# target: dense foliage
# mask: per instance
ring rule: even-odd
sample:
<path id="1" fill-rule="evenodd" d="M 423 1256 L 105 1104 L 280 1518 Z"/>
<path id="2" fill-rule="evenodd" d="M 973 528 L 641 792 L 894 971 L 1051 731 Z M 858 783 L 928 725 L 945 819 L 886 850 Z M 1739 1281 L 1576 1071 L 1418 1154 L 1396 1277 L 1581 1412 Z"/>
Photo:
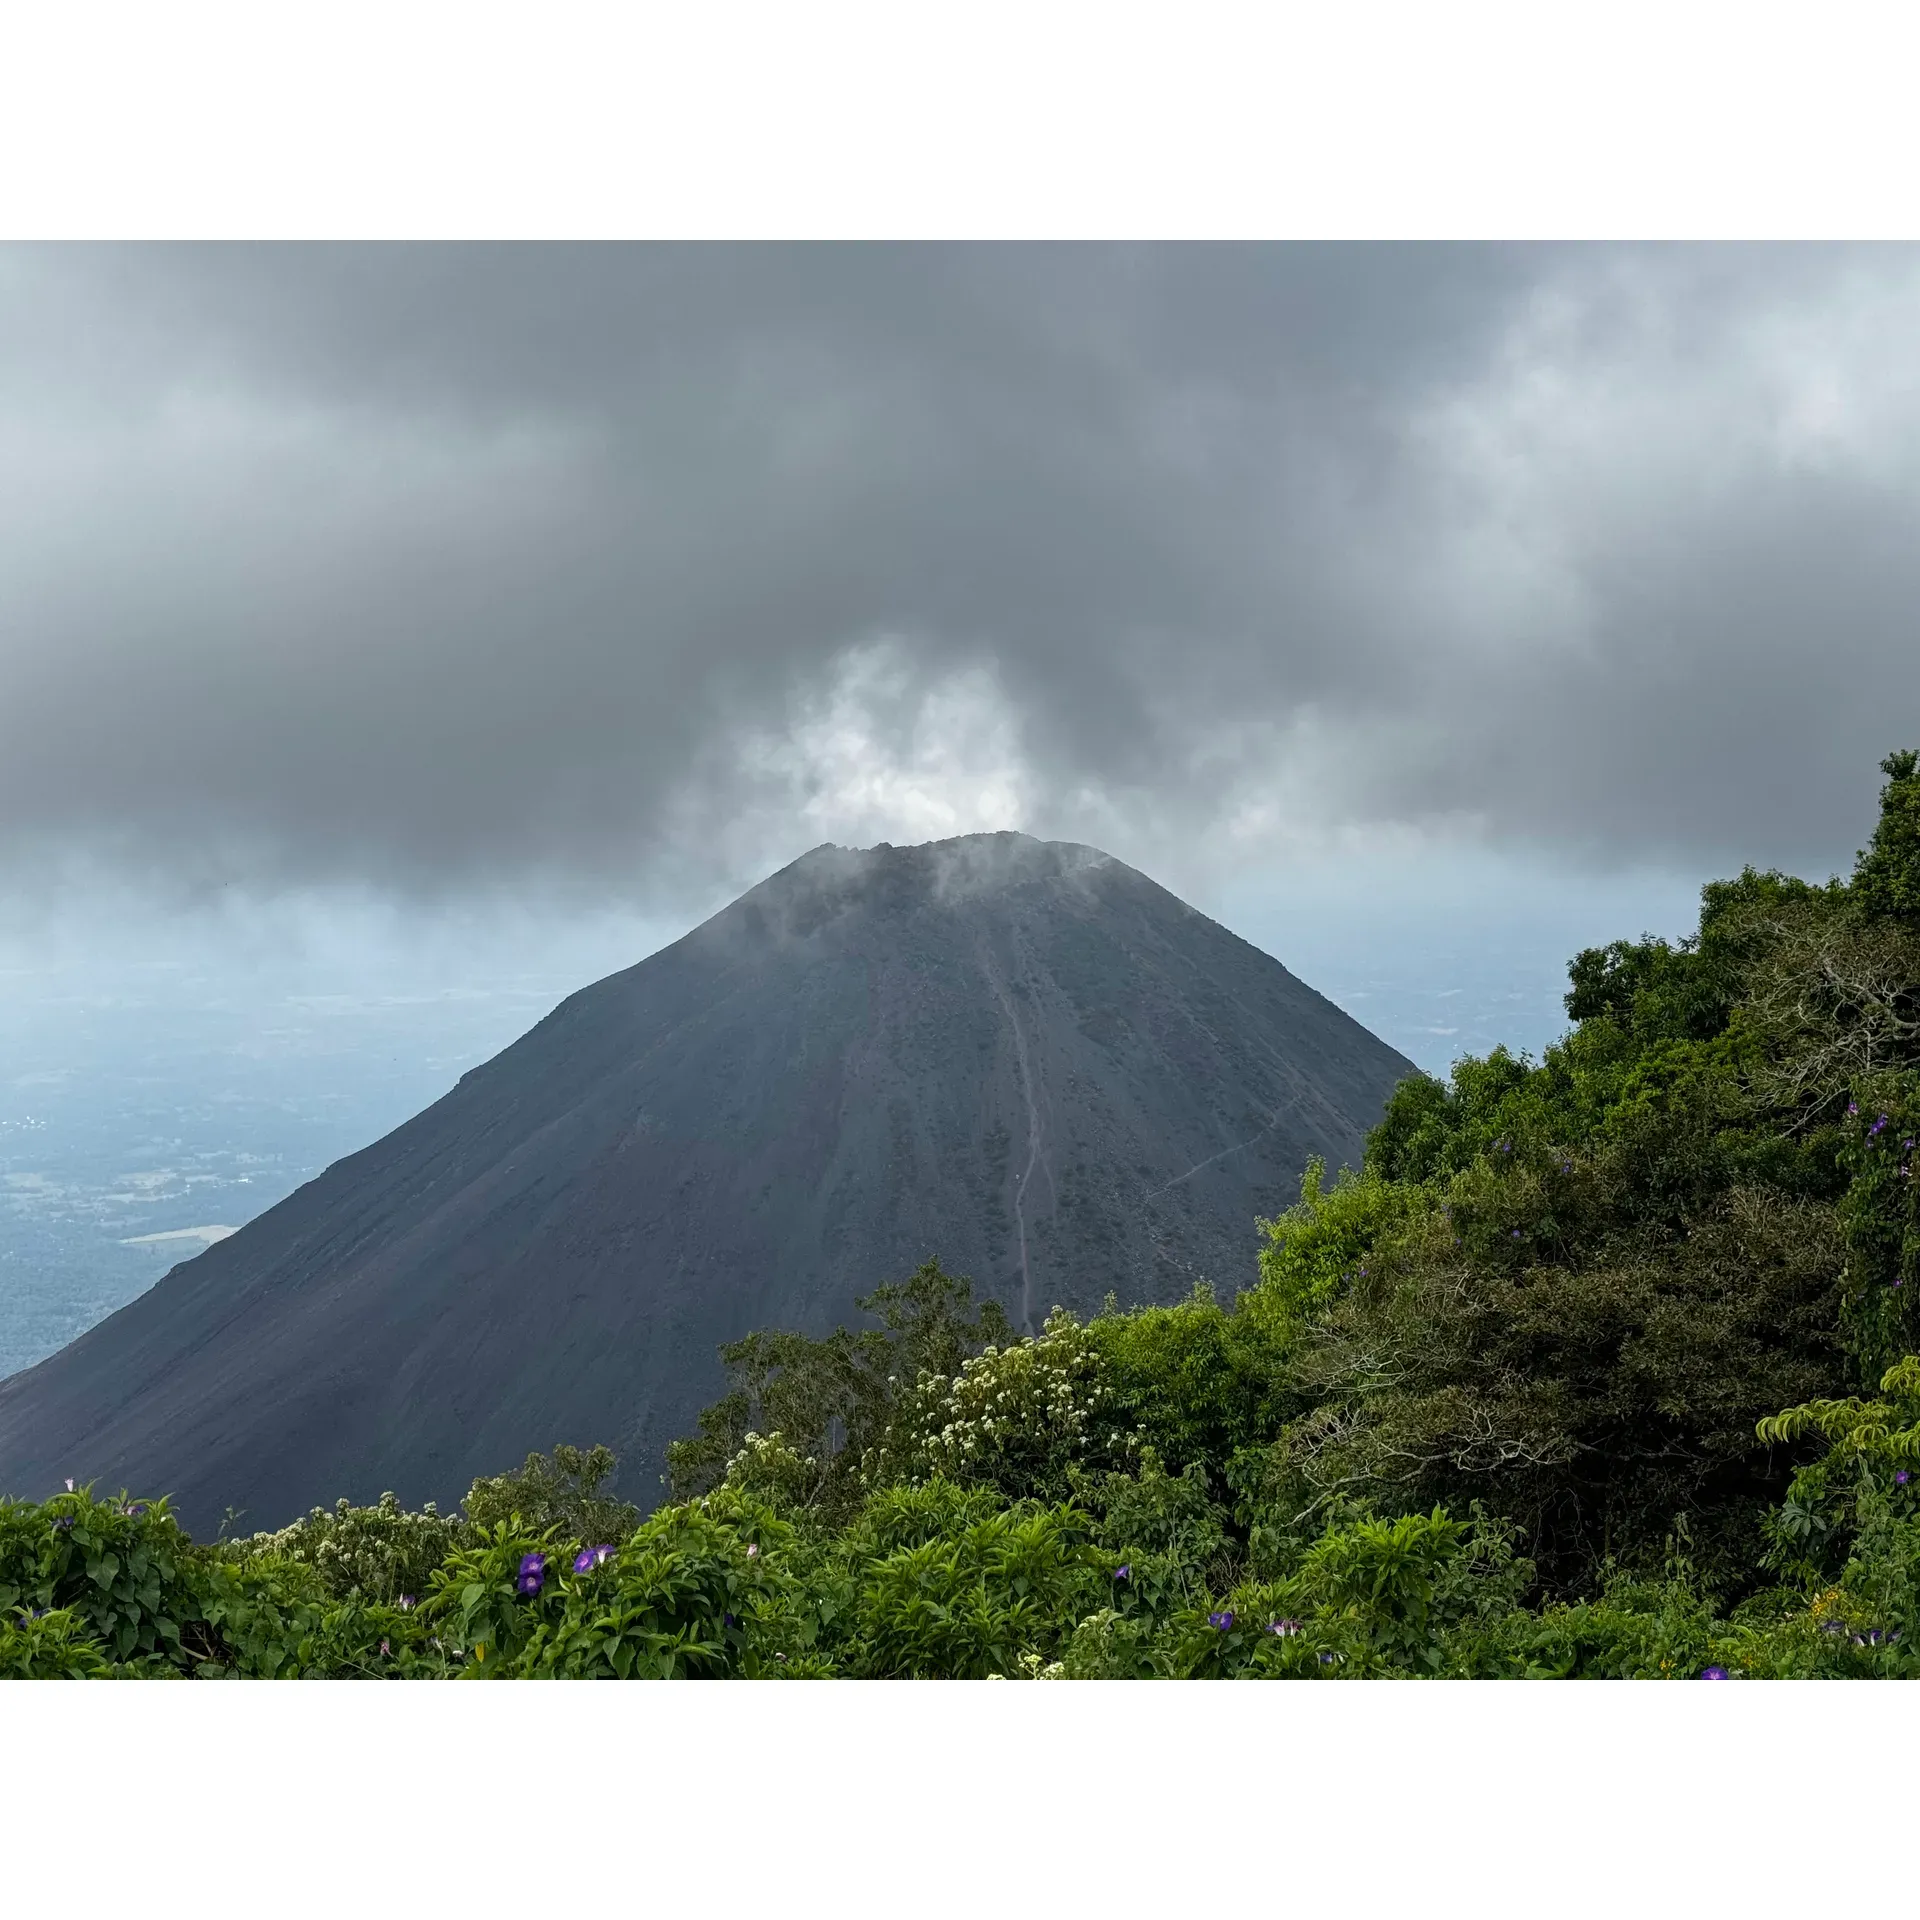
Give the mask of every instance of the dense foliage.
<path id="1" fill-rule="evenodd" d="M 672 1502 L 649 1517 L 605 1494 L 612 1454 L 564 1447 L 475 1486 L 456 1514 L 340 1504 L 274 1534 L 196 1545 L 158 1501 L 69 1489 L 42 1504 L 0 1500 L 0 1675 L 1175 1677 L 1908 1675 L 1920 1656 L 1920 1199 L 1920 755 L 1889 756 L 1878 824 L 1850 879 L 1819 886 L 1756 870 L 1707 887 L 1693 937 L 1615 942 L 1571 962 L 1567 1035 L 1537 1062 L 1500 1050 L 1398 1088 L 1358 1170 L 1307 1169 L 1297 1202 L 1265 1223 L 1244 1293 L 1076 1319 L 1058 1311 L 1027 1340 L 934 1261 L 861 1302 L 879 1324 L 826 1337 L 765 1330 L 724 1351 L 736 1386 L 669 1455 Z"/>

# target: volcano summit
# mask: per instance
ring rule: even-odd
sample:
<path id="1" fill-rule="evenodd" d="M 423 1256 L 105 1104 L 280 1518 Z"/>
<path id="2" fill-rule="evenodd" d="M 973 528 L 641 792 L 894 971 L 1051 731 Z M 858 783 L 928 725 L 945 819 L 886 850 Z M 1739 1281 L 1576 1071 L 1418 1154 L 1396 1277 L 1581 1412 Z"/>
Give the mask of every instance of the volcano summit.
<path id="1" fill-rule="evenodd" d="M 266 1527 L 334 1497 L 458 1500 L 471 1480 L 560 1440 L 607 1441 L 623 1453 L 627 1496 L 649 1503 L 663 1449 L 723 1387 L 716 1346 L 758 1325 L 824 1330 L 853 1316 L 854 1297 L 936 1255 L 1031 1328 L 1053 1307 L 1168 1300 L 1205 1281 L 1228 1293 L 1252 1278 L 1256 1216 L 1288 1205 L 1309 1156 L 1350 1163 L 1409 1062 L 1266 956 L 1130 868 L 1089 848 L 1002 832 L 903 848 L 816 848 L 647 961 L 582 990 L 431 1107 L 194 1258 L 57 1355 L 0 1384 L 0 1491 L 39 1498 L 67 1475 L 172 1495 L 188 1527 L 207 1531 L 229 1505 Z"/>

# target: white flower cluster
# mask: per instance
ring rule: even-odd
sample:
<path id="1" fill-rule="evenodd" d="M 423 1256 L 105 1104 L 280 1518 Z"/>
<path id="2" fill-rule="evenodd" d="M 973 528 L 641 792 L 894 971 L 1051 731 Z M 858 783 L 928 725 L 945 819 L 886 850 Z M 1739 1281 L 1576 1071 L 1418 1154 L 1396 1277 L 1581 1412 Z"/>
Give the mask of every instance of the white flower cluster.
<path id="1" fill-rule="evenodd" d="M 235 1552 L 246 1559 L 279 1557 L 312 1567 L 332 1593 L 389 1601 L 402 1592 L 422 1591 L 433 1568 L 442 1562 L 452 1543 L 454 1523 L 429 1500 L 418 1513 L 402 1508 L 390 1490 L 372 1507 L 354 1507 L 343 1497 L 332 1510 L 316 1506 L 304 1519 L 274 1533 L 260 1533 L 235 1544 Z"/>
<path id="2" fill-rule="evenodd" d="M 1019 1677 L 1031 1680 L 1052 1681 L 1068 1678 L 1065 1663 L 1057 1660 L 1048 1663 L 1039 1652 L 1028 1652 L 1018 1658 Z M 1004 1681 L 1013 1676 L 996 1672 L 985 1676 L 991 1681 Z"/>
<path id="3" fill-rule="evenodd" d="M 886 1463 L 911 1481 L 934 1477 L 998 1483 L 1013 1493 L 1060 1489 L 1069 1465 L 1089 1461 L 1126 1443 L 1111 1420 L 1111 1395 L 1102 1378 L 1099 1353 L 1084 1329 L 1057 1308 L 1040 1334 L 1004 1348 L 989 1347 L 953 1376 L 923 1374 L 906 1396 L 894 1446 L 900 1457 Z"/>
<path id="4" fill-rule="evenodd" d="M 800 1454 L 778 1430 L 763 1436 L 751 1430 L 744 1435 L 741 1448 L 727 1463 L 723 1481 L 726 1485 L 774 1499 L 786 1498 L 804 1503 L 818 1489 L 822 1468 L 815 1456 Z"/>

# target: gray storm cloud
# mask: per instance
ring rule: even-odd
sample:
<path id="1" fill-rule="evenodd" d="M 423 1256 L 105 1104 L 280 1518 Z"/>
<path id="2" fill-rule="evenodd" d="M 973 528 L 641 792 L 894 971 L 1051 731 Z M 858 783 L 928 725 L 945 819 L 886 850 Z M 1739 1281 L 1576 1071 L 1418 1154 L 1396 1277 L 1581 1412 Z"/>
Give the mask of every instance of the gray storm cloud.
<path id="1" fill-rule="evenodd" d="M 1010 826 L 1113 846 L 1294 843 L 1347 833 L 1459 833 L 1584 861 L 1845 863 L 1864 832 L 1881 753 L 1920 739 L 1920 252 L 1829 248 L 540 248 L 10 248 L 0 262 L 0 848 L 21 865 L 76 853 L 200 883 L 360 880 L 422 894 L 537 873 L 597 888 L 704 887 L 829 839 L 912 838 Z"/>

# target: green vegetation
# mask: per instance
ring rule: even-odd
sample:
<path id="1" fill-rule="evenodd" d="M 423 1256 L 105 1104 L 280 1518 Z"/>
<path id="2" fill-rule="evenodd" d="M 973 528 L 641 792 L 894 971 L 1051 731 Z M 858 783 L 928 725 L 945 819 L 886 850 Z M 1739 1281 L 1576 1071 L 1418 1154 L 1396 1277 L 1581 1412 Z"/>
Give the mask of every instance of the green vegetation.
<path id="1" fill-rule="evenodd" d="M 1260 1227 L 1256 1279 L 1237 1299 L 1052 1318 L 1029 1340 L 933 1262 L 861 1303 L 879 1324 L 823 1338 L 762 1331 L 724 1351 L 736 1386 L 669 1455 L 672 1502 L 648 1518 L 602 1493 L 613 1456 L 565 1448 L 475 1486 L 457 1515 L 341 1504 L 275 1534 L 197 1546 L 157 1500 L 0 1501 L 0 1675 L 991 1677 L 1878 1676 L 1920 1671 L 1920 1199 L 1920 755 L 1889 757 L 1878 825 L 1850 880 L 1819 886 L 1756 870 L 1706 888 L 1696 935 L 1595 948 L 1570 965 L 1569 1033 L 1538 1062 L 1499 1051 L 1398 1088 L 1357 1172 L 1308 1168 L 1297 1203 Z"/>

